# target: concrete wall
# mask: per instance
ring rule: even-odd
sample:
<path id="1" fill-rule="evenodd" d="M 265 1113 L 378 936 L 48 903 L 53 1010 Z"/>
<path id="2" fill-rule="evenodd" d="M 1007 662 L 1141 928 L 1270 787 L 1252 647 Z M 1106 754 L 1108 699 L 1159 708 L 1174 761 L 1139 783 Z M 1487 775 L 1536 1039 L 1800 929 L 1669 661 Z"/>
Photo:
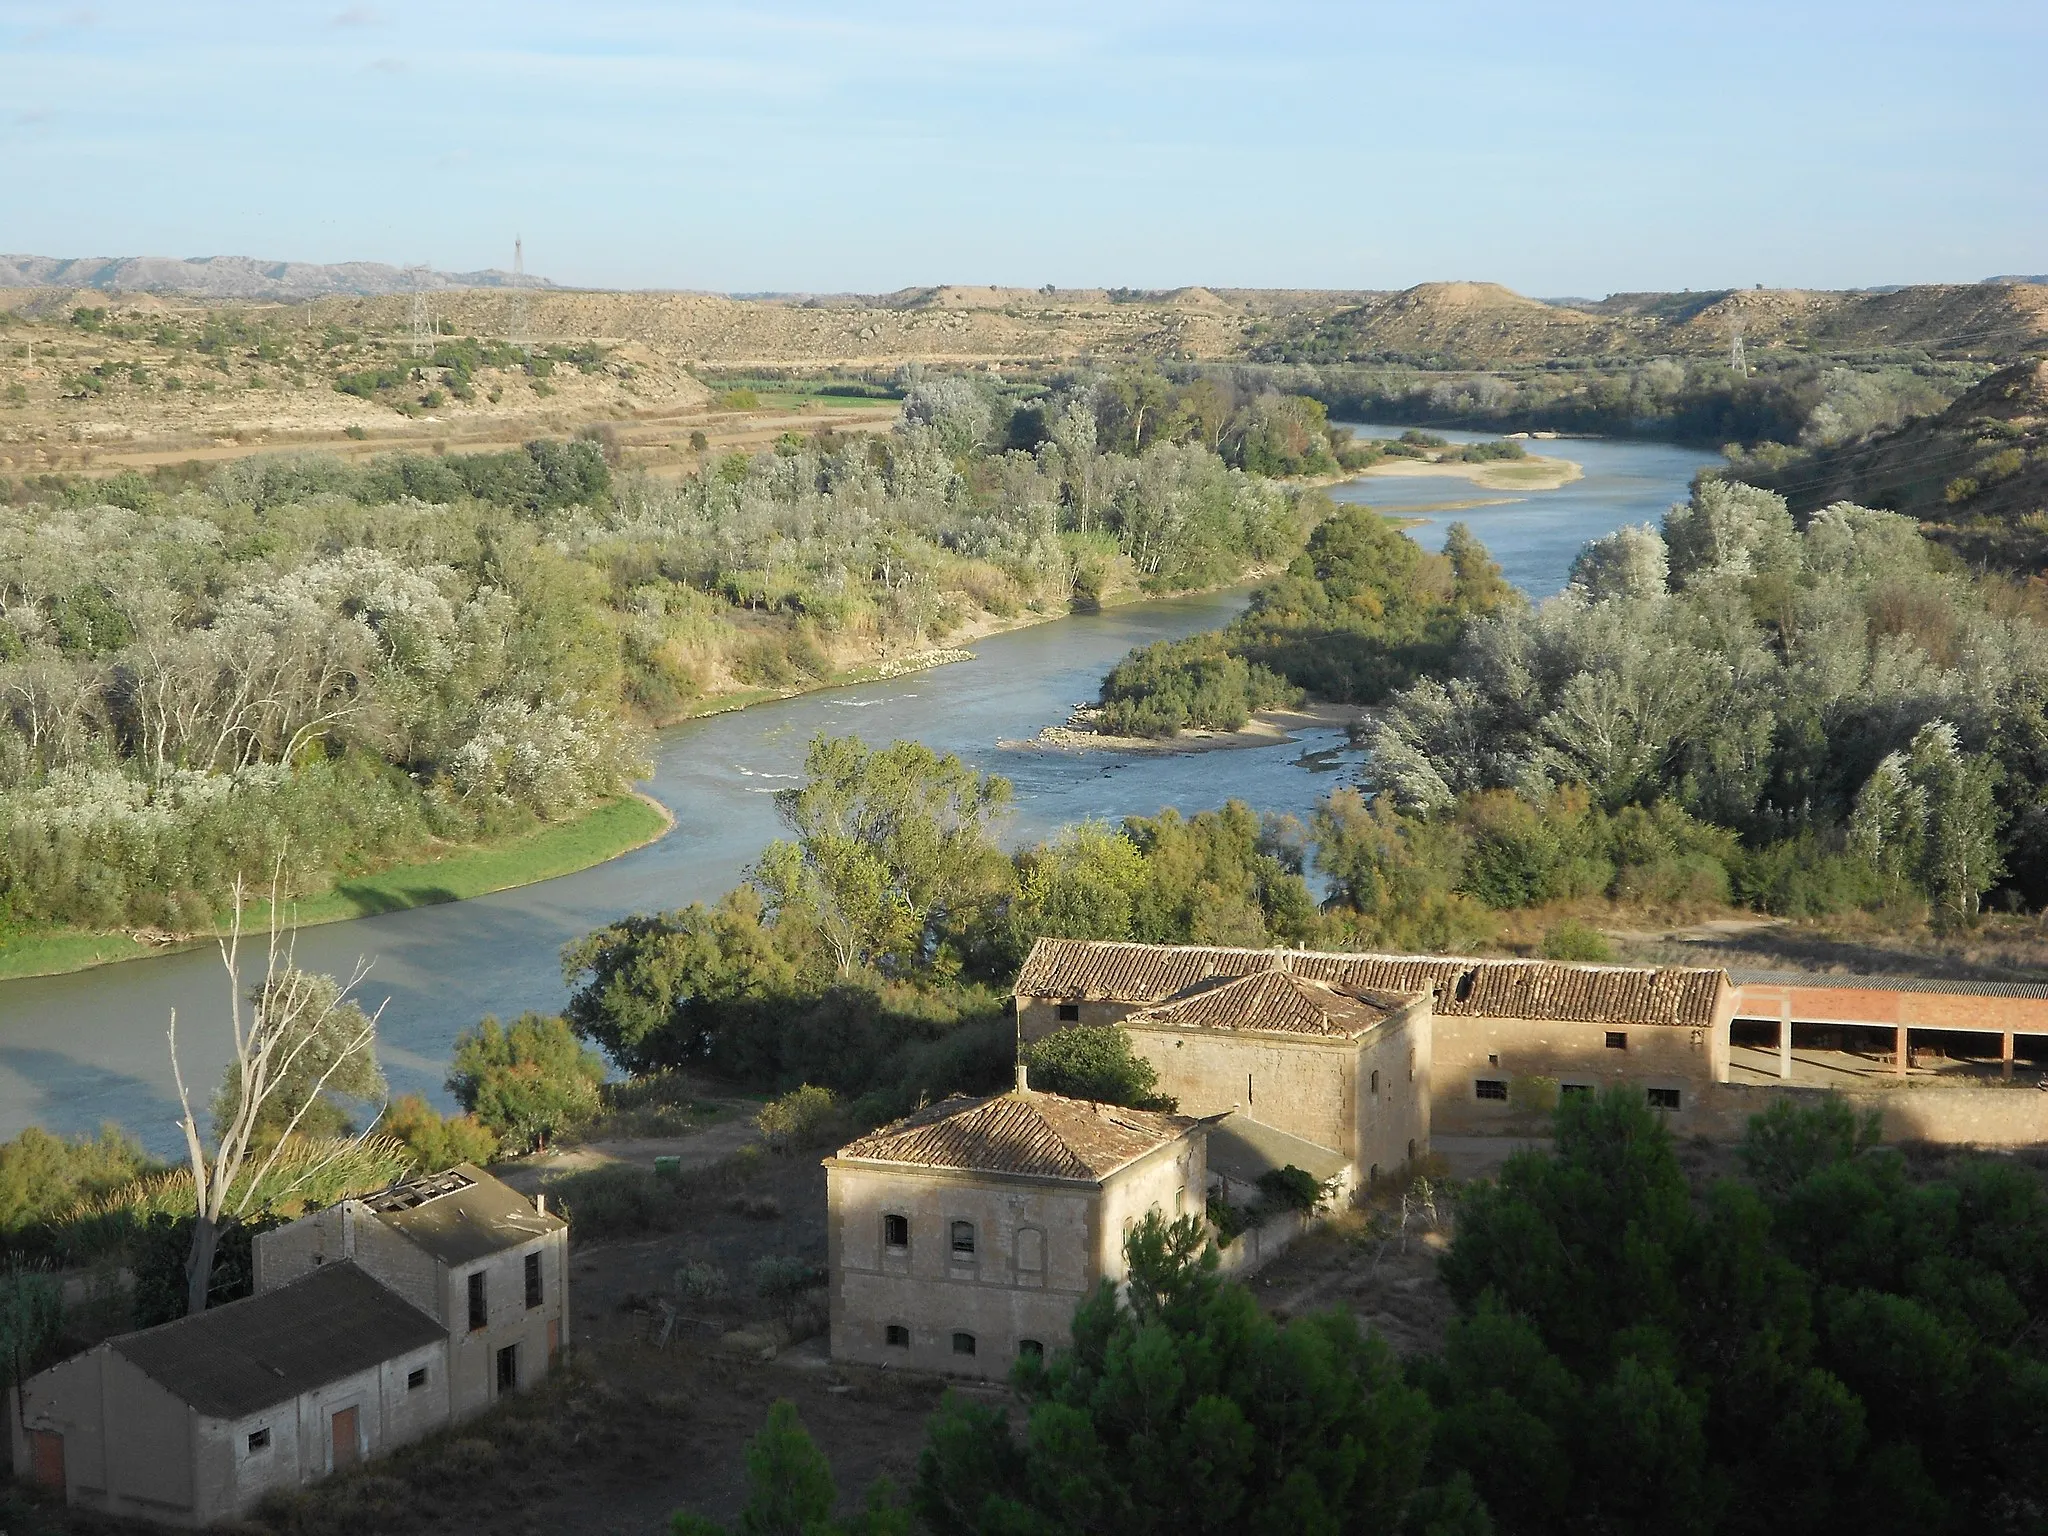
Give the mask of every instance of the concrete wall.
<path id="1" fill-rule="evenodd" d="M 1682 1134 L 1709 1127 L 1715 1115 L 1707 1100 L 1725 1066 L 1717 1066 L 1717 1054 L 1725 1054 L 1725 1029 L 1654 1025 L 1609 1025 L 1437 1015 L 1433 1021 L 1433 1083 L 1432 1128 L 1438 1135 L 1523 1133 L 1530 1119 L 1516 1097 L 1507 1102 L 1479 1098 L 1476 1085 L 1481 1080 L 1506 1081 L 1539 1078 L 1596 1089 L 1618 1083 L 1678 1090 L 1681 1102 L 1670 1123 Z M 1625 1049 L 1609 1049 L 1605 1039 L 1612 1032 L 1626 1037 Z"/>
<path id="2" fill-rule="evenodd" d="M 300 1278 L 322 1263 L 350 1259 L 420 1310 L 448 1325 L 450 1319 L 441 1311 L 445 1292 L 438 1263 L 433 1257 L 380 1220 L 374 1212 L 360 1202 L 348 1201 L 256 1236 L 254 1247 L 254 1289 L 260 1293 Z"/>
<path id="3" fill-rule="evenodd" d="M 2048 1096 L 2030 1084 L 2006 1086 L 1964 1086 L 1909 1081 L 1901 1086 L 1882 1085 L 1835 1090 L 1762 1084 L 1720 1084 L 1710 1102 L 1710 1119 L 1700 1130 L 1722 1140 L 1740 1139 L 1751 1115 L 1764 1112 L 1776 1099 L 1787 1098 L 1799 1104 L 1813 1103 L 1831 1091 L 1860 1115 L 1874 1109 L 1880 1113 L 1883 1139 L 1891 1143 L 1916 1141 L 2001 1148 L 2048 1144 Z"/>
<path id="4" fill-rule="evenodd" d="M 1254 1119 L 1355 1160 L 1362 1114 L 1354 1095 L 1361 1050 L 1354 1040 L 1125 1023 L 1123 1027 L 1134 1052 L 1149 1062 L 1158 1074 L 1158 1091 L 1178 1099 L 1181 1114 L 1200 1117 L 1240 1109 Z"/>
<path id="5" fill-rule="evenodd" d="M 1104 1189 L 1085 1182 L 917 1168 L 881 1168 L 827 1160 L 832 1357 L 838 1359 L 973 1377 L 1003 1377 L 1016 1359 L 1020 1340 L 1036 1340 L 1049 1352 L 1070 1342 L 1073 1309 L 1103 1276 L 1122 1277 L 1122 1233 L 1154 1205 L 1167 1216 L 1201 1209 L 1206 1180 L 1200 1136 L 1181 1137 L 1114 1176 Z M 977 1245 L 972 1260 L 957 1259 L 950 1246 L 953 1221 L 973 1222 Z M 908 1250 L 891 1251 L 884 1244 L 884 1216 L 903 1215 L 910 1225 Z M 977 1348 L 971 1357 L 954 1352 L 954 1333 L 973 1334 Z M 908 1347 L 886 1343 L 891 1324 L 909 1330 Z"/>
<path id="6" fill-rule="evenodd" d="M 444 1271 L 438 1312 L 450 1331 L 447 1353 L 451 1416 L 458 1422 L 486 1410 L 499 1394 L 495 1369 L 499 1349 L 517 1346 L 519 1387 L 524 1388 L 542 1379 L 553 1366 L 548 1345 L 550 1323 L 556 1324 L 558 1340 L 566 1342 L 568 1332 L 568 1279 L 566 1230 L 558 1229 L 517 1247 Z M 469 1329 L 468 1275 L 483 1271 L 489 1323 L 483 1330 Z M 524 1260 L 530 1252 L 541 1256 L 542 1304 L 534 1309 L 525 1305 Z"/>

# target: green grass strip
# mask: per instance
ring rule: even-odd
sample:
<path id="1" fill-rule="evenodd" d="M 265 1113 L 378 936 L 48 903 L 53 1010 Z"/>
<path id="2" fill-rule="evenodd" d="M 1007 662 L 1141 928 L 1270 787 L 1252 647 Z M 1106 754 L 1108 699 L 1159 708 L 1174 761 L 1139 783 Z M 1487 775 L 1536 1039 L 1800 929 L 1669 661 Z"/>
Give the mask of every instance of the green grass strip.
<path id="1" fill-rule="evenodd" d="M 376 873 L 342 881 L 324 893 L 296 902 L 292 916 L 299 926 L 326 923 L 469 898 L 539 882 L 592 867 L 656 839 L 671 825 L 664 811 L 635 795 L 607 799 L 582 815 L 498 845 L 462 849 L 436 861 L 395 866 Z M 121 934 L 38 928 L 0 936 L 0 979 L 59 974 L 158 952 L 158 948 Z M 260 905 L 245 917 L 245 928 L 266 921 Z"/>

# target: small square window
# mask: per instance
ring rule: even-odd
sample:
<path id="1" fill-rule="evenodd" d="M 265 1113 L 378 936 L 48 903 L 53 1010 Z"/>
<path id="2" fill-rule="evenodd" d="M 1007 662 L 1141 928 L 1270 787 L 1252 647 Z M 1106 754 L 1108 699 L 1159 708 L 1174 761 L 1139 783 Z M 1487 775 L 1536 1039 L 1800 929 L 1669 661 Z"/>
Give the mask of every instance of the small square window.
<path id="1" fill-rule="evenodd" d="M 907 1326 L 891 1324 L 885 1327 L 885 1343 L 888 1347 L 908 1349 L 910 1345 L 910 1331 Z"/>
<path id="2" fill-rule="evenodd" d="M 1057 1018 L 1059 1022 L 1067 1023 L 1080 1022 L 1080 1007 L 1078 1003 L 1062 1003 L 1057 1006 Z"/>
<path id="3" fill-rule="evenodd" d="M 977 1353 L 977 1342 L 974 1334 L 966 1332 L 955 1332 L 952 1336 L 952 1350 L 956 1355 L 973 1356 Z"/>
<path id="4" fill-rule="evenodd" d="M 951 1225 L 951 1249 L 955 1259 L 971 1259 L 976 1253 L 976 1238 L 974 1224 L 968 1221 L 954 1221 Z"/>
<path id="5" fill-rule="evenodd" d="M 1034 1339 L 1027 1338 L 1018 1340 L 1018 1353 L 1020 1357 L 1042 1358 L 1044 1354 L 1044 1347 L 1041 1341 Z"/>
<path id="6" fill-rule="evenodd" d="M 428 1374 L 426 1368 L 418 1368 L 409 1372 L 407 1379 L 407 1391 L 419 1390 L 425 1387 Z"/>
<path id="7" fill-rule="evenodd" d="M 1674 1088 L 1654 1088 L 1647 1089 L 1647 1100 L 1649 1107 L 1677 1111 L 1681 1106 L 1681 1090 Z"/>
<path id="8" fill-rule="evenodd" d="M 1481 1079 L 1475 1081 L 1475 1097 L 1481 1100 L 1504 1101 L 1508 1099 L 1508 1084 L 1503 1080 Z"/>
<path id="9" fill-rule="evenodd" d="M 252 1454 L 266 1451 L 271 1445 L 271 1430 L 266 1426 L 249 1433 L 247 1437 L 247 1451 Z"/>
<path id="10" fill-rule="evenodd" d="M 1498 1053 L 1489 1053 L 1487 1060 L 1489 1066 L 1498 1067 L 1500 1064 L 1500 1059 Z"/>
<path id="11" fill-rule="evenodd" d="M 1625 1031 L 1607 1031 L 1605 1035 L 1605 1047 L 1609 1049 L 1626 1050 L 1628 1043 L 1628 1037 Z"/>
<path id="12" fill-rule="evenodd" d="M 1591 1097 L 1593 1091 L 1591 1085 L 1575 1083 L 1560 1084 L 1559 1092 L 1561 1098 L 1581 1097 L 1579 1098 Z"/>
<path id="13" fill-rule="evenodd" d="M 883 1216 L 884 1229 L 883 1233 L 885 1246 L 892 1249 L 903 1250 L 909 1246 L 909 1223 L 906 1215 L 890 1213 Z"/>

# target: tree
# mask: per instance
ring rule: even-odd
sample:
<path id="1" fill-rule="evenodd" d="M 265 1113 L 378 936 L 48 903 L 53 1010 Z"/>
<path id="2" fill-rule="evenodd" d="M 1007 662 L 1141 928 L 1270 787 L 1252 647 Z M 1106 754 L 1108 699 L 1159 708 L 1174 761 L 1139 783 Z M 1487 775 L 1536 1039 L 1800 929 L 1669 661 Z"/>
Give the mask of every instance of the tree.
<path id="1" fill-rule="evenodd" d="M 352 1128 L 348 1101 L 381 1106 L 389 1091 L 374 1052 L 374 1029 L 360 1005 L 342 995 L 342 987 L 332 976 L 289 970 L 268 980 L 249 1000 L 254 1011 L 289 1005 L 304 1037 L 290 1041 L 272 1091 L 255 1111 L 252 1145 L 264 1149 L 280 1139 L 295 1115 L 297 1134 L 309 1137 L 347 1136 Z M 230 1061 L 213 1102 L 212 1114 L 216 1135 L 236 1120 L 241 1108 L 242 1066 Z M 354 1046 L 367 1033 L 371 1043 Z"/>
<path id="2" fill-rule="evenodd" d="M 846 1522 L 832 1519 L 837 1493 L 829 1463 L 803 1426 L 793 1402 L 784 1398 L 772 1404 L 761 1432 L 748 1444 L 745 1455 L 750 1496 L 736 1524 L 728 1528 L 691 1511 L 674 1512 L 669 1527 L 676 1536 L 795 1536 L 910 1536 L 909 1513 L 896 1502 L 894 1489 L 886 1478 L 877 1479 L 868 1492 L 865 1508 Z"/>
<path id="3" fill-rule="evenodd" d="M 15 1393 L 15 1423 L 27 1425 L 23 1384 L 58 1340 L 62 1331 L 62 1288 L 59 1276 L 40 1269 L 23 1265 L 17 1257 L 0 1270 L 0 1357 Z"/>
<path id="4" fill-rule="evenodd" d="M 188 1311 L 205 1311 L 221 1226 L 248 1213 L 285 1146 L 337 1077 L 357 1072 L 363 1059 L 374 1060 L 375 1028 L 383 1006 L 365 1016 L 349 999 L 369 971 L 363 961 L 345 984 L 299 970 L 281 930 L 282 860 L 272 880 L 264 981 L 250 994 L 243 992 L 240 963 L 245 887 L 239 875 L 233 883 L 233 923 L 218 947 L 228 977 L 233 1060 L 229 1073 L 240 1089 L 228 1118 L 216 1121 L 211 1147 L 201 1135 L 178 1058 L 176 1011 L 170 1013 L 169 1048 L 197 1207 L 188 1266 Z M 303 1057 L 324 1057 L 325 1069 L 310 1078 L 299 1070 Z M 259 1136 L 267 1126 L 276 1132 L 252 1174 L 251 1159 L 264 1148 Z M 325 1164 L 317 1161 L 301 1169 L 295 1183 L 309 1178 Z"/>
<path id="5" fill-rule="evenodd" d="M 1949 922 L 1968 921 L 1977 915 L 1981 896 L 2004 873 L 1997 840 L 2002 818 L 1995 796 L 2002 773 L 1997 763 L 1984 755 L 1963 753 L 1955 727 L 1938 720 L 1919 730 L 1907 753 L 1908 775 L 1926 799 L 1926 834 L 1923 855 L 1923 877 L 1939 916 Z"/>
<path id="6" fill-rule="evenodd" d="M 1392 1533 L 1421 1480 L 1431 1416 L 1421 1393 L 1403 1383 L 1392 1353 L 1343 1312 L 1276 1322 L 1244 1287 L 1217 1279 L 1215 1253 L 1199 1216 L 1168 1223 L 1153 1212 L 1126 1238 L 1127 1284 L 1103 1281 L 1075 1313 L 1072 1346 L 1048 1360 L 1021 1359 L 1012 1378 L 1025 1421 L 950 1393 L 930 1423 L 912 1503 L 935 1531 L 996 1533 L 1174 1533 Z"/>
<path id="7" fill-rule="evenodd" d="M 1002 861 L 993 841 L 993 825 L 1007 811 L 1012 791 L 1007 779 L 974 771 L 950 753 L 942 757 L 920 743 L 900 741 L 876 750 L 855 737 L 820 737 L 809 744 L 804 785 L 777 795 L 778 812 L 796 840 L 772 844 L 752 873 L 779 925 L 795 917 L 815 930 L 841 976 L 868 966 L 914 967 L 924 962 L 948 919 L 988 890 Z"/>
<path id="8" fill-rule="evenodd" d="M 1044 1092 L 1143 1109 L 1169 1111 L 1178 1108 L 1176 1099 L 1157 1093 L 1157 1074 L 1152 1065 L 1132 1049 L 1128 1035 L 1120 1028 L 1087 1026 L 1059 1030 L 1030 1045 L 1025 1052 L 1032 1086 Z"/>
<path id="9" fill-rule="evenodd" d="M 564 1018 L 528 1011 L 506 1027 L 493 1015 L 456 1038 L 446 1085 L 459 1103 L 502 1141 L 524 1150 L 545 1146 L 553 1136 L 595 1110 L 605 1069 L 597 1054 L 583 1047 Z"/>
<path id="10" fill-rule="evenodd" d="M 442 1116 L 420 1095 L 405 1095 L 392 1102 L 383 1120 L 383 1131 L 405 1145 L 421 1173 L 439 1172 L 458 1163 L 487 1164 L 497 1156 L 498 1144 L 496 1135 L 474 1115 Z"/>

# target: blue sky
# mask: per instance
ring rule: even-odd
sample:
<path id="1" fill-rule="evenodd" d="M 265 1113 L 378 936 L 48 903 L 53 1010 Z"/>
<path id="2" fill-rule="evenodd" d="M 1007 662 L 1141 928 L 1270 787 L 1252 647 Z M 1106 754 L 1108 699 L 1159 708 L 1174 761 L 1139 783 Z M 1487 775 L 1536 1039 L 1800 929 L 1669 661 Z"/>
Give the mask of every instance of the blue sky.
<path id="1" fill-rule="evenodd" d="M 492 3 L 0 3 L 0 250 L 53 255 L 207 255 L 509 267 L 514 232 L 524 233 L 528 269 L 572 284 L 729 290 L 883 290 L 920 283 L 1393 287 L 1435 278 L 1485 278 L 1541 295 L 1729 285 L 1856 286 L 2048 270 L 2048 4 L 2026 3 L 1547 4 L 929 4 L 850 0 L 821 4 Z"/>

